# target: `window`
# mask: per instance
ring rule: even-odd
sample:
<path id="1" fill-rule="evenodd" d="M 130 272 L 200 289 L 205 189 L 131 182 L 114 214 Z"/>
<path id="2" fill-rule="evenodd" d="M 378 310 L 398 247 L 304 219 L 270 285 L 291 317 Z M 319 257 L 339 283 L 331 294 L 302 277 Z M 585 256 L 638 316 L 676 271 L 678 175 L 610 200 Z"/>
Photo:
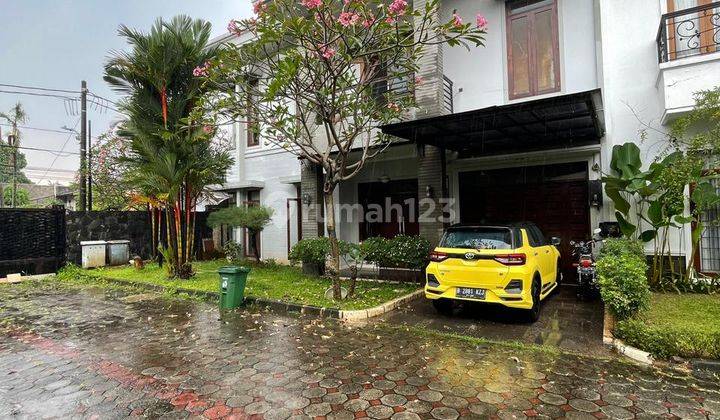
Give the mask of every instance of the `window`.
<path id="1" fill-rule="evenodd" d="M 528 225 L 526 229 L 531 247 L 539 247 L 545 245 L 545 240 L 541 232 L 536 226 L 532 225 Z"/>
<path id="2" fill-rule="evenodd" d="M 720 226 L 717 224 L 720 219 L 720 205 L 715 206 L 705 210 L 700 217 L 702 222 L 706 228 L 701 237 L 699 247 L 699 257 L 696 261 L 699 265 L 699 271 L 705 273 L 720 273 Z M 715 187 L 720 194 L 720 178 L 716 178 L 710 181 Z"/>
<path id="3" fill-rule="evenodd" d="M 662 23 L 667 26 L 667 38 L 669 49 L 667 59 L 672 60 L 697 55 L 711 53 L 717 51 L 720 41 L 718 37 L 718 22 L 720 22 L 720 7 L 712 7 L 714 0 L 667 0 L 668 13 L 674 14 Z"/>
<path id="4" fill-rule="evenodd" d="M 246 257 L 252 257 L 259 256 L 261 247 L 260 244 L 260 234 L 250 235 L 247 229 L 243 229 L 244 231 L 243 235 L 244 243 L 243 249 Z M 260 206 L 260 190 L 248 190 L 246 193 L 246 199 L 243 203 L 246 207 Z"/>
<path id="5" fill-rule="evenodd" d="M 247 99 L 248 103 L 247 128 L 247 146 L 257 146 L 260 142 L 259 124 L 255 120 L 255 116 L 253 110 L 253 104 L 257 98 L 257 94 L 259 83 L 258 79 L 252 79 L 249 83 L 249 94 Z"/>
<path id="6" fill-rule="evenodd" d="M 559 51 L 558 36 L 557 11 L 555 0 L 518 0 L 507 3 L 507 20 L 508 72 L 510 99 L 514 99 L 559 91 L 560 85 Z"/>

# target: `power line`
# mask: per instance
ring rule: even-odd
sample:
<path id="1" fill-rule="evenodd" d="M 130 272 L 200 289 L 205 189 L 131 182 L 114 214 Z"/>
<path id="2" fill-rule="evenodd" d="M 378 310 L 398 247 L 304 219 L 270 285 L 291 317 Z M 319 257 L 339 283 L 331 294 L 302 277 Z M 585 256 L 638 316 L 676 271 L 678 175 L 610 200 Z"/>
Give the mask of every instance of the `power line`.
<path id="1" fill-rule="evenodd" d="M 7 84 L 0 84 L 0 86 L 5 87 L 17 88 L 24 89 L 44 91 L 51 92 L 60 92 L 67 93 L 80 94 L 80 92 L 75 90 L 57 89 L 45 88 L 41 87 L 21 85 Z"/>
<path id="2" fill-rule="evenodd" d="M 56 162 L 58 157 L 58 155 L 56 155 L 49 167 L 46 170 L 40 179 L 40 181 L 44 181 L 47 174 L 52 168 Z M 75 133 L 71 132 L 68 136 L 60 150 L 64 150 L 64 149 L 71 138 L 72 138 Z M 79 118 L 72 128 L 74 130 L 80 122 Z"/>
<path id="3" fill-rule="evenodd" d="M 68 134 L 68 130 L 61 130 L 44 128 L 28 126 L 20 125 L 16 126 L 20 129 L 24 129 L 31 130 L 46 132 L 55 133 L 66 135 Z M 12 127 L 12 124 L 0 123 L 0 126 Z M 100 138 L 94 135 L 93 139 L 100 140 Z"/>
<path id="4" fill-rule="evenodd" d="M 0 147 L 9 148 L 13 148 L 26 150 L 39 151 L 54 153 L 63 154 L 68 156 L 71 155 L 79 155 L 79 153 L 77 152 L 66 151 L 41 148 L 37 148 L 25 146 L 13 146 L 4 144 L 0 144 Z"/>
<path id="5" fill-rule="evenodd" d="M 67 99 L 74 100 L 78 98 L 63 95 L 55 94 L 50 94 L 30 92 L 0 90 L 0 93 L 15 94 L 27 95 L 31 96 L 44 97 L 49 97 L 63 99 Z"/>

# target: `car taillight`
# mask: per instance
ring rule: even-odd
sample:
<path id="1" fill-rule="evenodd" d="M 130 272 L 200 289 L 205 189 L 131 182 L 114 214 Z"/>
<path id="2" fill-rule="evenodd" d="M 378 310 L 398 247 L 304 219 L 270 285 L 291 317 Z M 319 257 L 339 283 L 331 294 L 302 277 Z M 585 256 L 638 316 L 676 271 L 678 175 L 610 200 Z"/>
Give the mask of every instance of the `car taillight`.
<path id="1" fill-rule="evenodd" d="M 448 257 L 447 253 L 435 251 L 432 251 L 429 256 L 431 262 L 441 262 L 447 259 Z"/>
<path id="2" fill-rule="evenodd" d="M 494 260 L 504 265 L 524 265 L 526 261 L 526 254 L 503 254 L 501 255 L 495 255 Z"/>
<path id="3" fill-rule="evenodd" d="M 591 267 L 592 263 L 592 260 L 588 259 L 582 259 L 580 262 L 581 266 L 585 268 Z"/>

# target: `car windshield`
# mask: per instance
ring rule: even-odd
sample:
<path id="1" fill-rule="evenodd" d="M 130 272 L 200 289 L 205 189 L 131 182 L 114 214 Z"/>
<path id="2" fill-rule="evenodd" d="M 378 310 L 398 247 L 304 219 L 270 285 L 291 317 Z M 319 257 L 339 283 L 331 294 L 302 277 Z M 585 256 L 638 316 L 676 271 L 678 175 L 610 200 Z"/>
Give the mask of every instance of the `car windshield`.
<path id="1" fill-rule="evenodd" d="M 447 231 L 442 240 L 440 246 L 446 248 L 461 248 L 484 249 L 511 249 L 513 244 L 511 229 L 507 228 L 479 227 L 467 227 L 465 228 L 454 228 Z"/>

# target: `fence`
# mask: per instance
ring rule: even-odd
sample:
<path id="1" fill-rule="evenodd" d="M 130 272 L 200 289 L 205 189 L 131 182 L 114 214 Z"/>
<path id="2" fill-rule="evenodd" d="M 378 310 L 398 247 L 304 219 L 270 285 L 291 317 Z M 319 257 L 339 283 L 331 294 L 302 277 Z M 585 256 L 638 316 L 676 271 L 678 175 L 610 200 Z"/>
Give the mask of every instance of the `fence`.
<path id="1" fill-rule="evenodd" d="M 64 264 L 66 240 L 65 231 L 65 211 L 61 206 L 49 209 L 0 209 L 0 277 L 4 277 L 10 273 L 42 274 L 55 271 Z"/>
<path id="2" fill-rule="evenodd" d="M 138 255 L 147 260 L 153 255 L 151 221 L 147 212 L 137 211 L 66 212 L 62 206 L 50 209 L 0 209 L 0 278 L 10 273 L 38 274 L 54 272 L 68 262 L 81 264 L 81 251 L 80 242 L 88 240 L 129 240 L 131 256 Z M 202 251 L 202 238 L 212 238 L 212 229 L 207 226 L 208 213 L 199 211 L 196 215 L 195 238 L 196 255 Z M 165 227 L 164 218 L 161 227 Z"/>

